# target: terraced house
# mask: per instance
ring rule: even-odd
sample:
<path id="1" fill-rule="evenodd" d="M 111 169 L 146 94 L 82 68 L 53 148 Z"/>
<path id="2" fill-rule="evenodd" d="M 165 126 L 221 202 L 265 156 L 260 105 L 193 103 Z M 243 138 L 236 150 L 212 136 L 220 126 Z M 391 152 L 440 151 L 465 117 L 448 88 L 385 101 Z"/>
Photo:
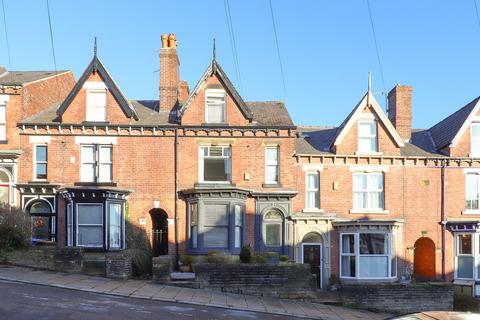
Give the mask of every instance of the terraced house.
<path id="1" fill-rule="evenodd" d="M 59 246 L 80 247 L 95 251 L 121 250 L 127 247 L 126 228 L 132 228 L 147 235 L 148 243 L 154 255 L 204 254 L 217 249 L 237 256 L 242 246 L 249 243 L 256 251 L 284 254 L 299 263 L 309 263 L 323 288 L 333 273 L 345 282 L 390 282 L 414 274 L 417 278 L 446 280 L 473 287 L 480 278 L 480 209 L 479 205 L 480 149 L 480 119 L 478 98 L 429 129 L 412 129 L 412 87 L 397 85 L 389 92 L 387 113 L 382 109 L 369 88 L 339 127 L 295 127 L 283 103 L 274 101 L 245 102 L 214 57 L 192 90 L 180 77 L 175 35 L 163 35 L 160 53 L 159 101 L 129 100 L 123 93 L 96 54 L 76 83 L 70 72 L 49 73 L 4 71 L 0 78 L 0 130 L 8 138 L 0 147 L 0 187 L 10 192 L 1 201 L 22 207 L 33 215 L 35 240 L 53 241 Z"/>

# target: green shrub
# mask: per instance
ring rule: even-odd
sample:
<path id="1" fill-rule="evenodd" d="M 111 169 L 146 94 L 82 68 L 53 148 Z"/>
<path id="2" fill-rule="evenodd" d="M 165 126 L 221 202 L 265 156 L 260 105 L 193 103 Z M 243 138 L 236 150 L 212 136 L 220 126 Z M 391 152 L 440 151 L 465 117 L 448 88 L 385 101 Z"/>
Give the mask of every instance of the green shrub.
<path id="1" fill-rule="evenodd" d="M 145 230 L 141 229 L 127 221 L 126 222 L 126 242 L 127 248 L 149 250 L 149 242 L 146 235 Z"/>
<path id="2" fill-rule="evenodd" d="M 189 255 L 182 255 L 180 258 L 180 260 L 181 264 L 187 266 L 191 266 L 193 262 L 193 257 Z"/>
<path id="3" fill-rule="evenodd" d="M 132 275 L 135 277 L 143 277 L 151 274 L 152 270 L 152 258 L 151 254 L 149 250 L 141 249 L 125 249 L 125 254 L 131 259 L 132 263 Z"/>
<path id="4" fill-rule="evenodd" d="M 279 258 L 280 261 L 283 262 L 287 262 L 289 260 L 289 256 L 287 255 L 280 255 Z"/>
<path id="5" fill-rule="evenodd" d="M 263 264 L 267 262 L 267 258 L 266 258 L 265 254 L 257 253 L 255 253 L 252 258 L 252 261 L 255 263 Z"/>
<path id="6" fill-rule="evenodd" d="M 223 252 L 216 250 L 211 250 L 207 252 L 207 256 L 205 258 L 206 262 L 209 263 L 213 263 L 220 264 L 227 263 L 227 258 L 224 252 Z"/>
<path id="7" fill-rule="evenodd" d="M 329 285 L 332 286 L 333 286 L 339 283 L 337 275 L 334 273 L 332 273 L 329 278 Z"/>
<path id="8" fill-rule="evenodd" d="M 26 247 L 30 245 L 32 235 L 31 216 L 27 213 L 20 209 L 12 207 L 0 207 L 0 249 L 17 249 Z"/>
<path id="9" fill-rule="evenodd" d="M 252 258 L 251 249 L 250 245 L 244 245 L 241 250 L 239 257 L 241 262 L 244 263 L 250 263 Z"/>

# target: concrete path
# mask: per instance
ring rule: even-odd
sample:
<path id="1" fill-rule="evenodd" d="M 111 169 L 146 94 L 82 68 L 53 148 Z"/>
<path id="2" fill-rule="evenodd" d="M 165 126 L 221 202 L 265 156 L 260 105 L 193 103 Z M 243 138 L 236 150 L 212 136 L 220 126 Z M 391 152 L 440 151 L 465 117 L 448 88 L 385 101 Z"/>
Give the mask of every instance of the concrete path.
<path id="1" fill-rule="evenodd" d="M 150 281 L 142 280 L 130 280 L 122 281 L 85 275 L 64 273 L 31 269 L 22 267 L 0 266 L 0 279 L 26 283 L 50 286 L 103 294 L 146 299 L 225 308 L 229 309 L 269 313 L 314 319 L 335 320 L 344 320 L 365 319 L 371 320 L 384 319 L 389 315 L 322 304 L 262 297 L 257 297 L 238 294 L 234 294 L 197 289 L 184 288 L 155 284 Z"/>

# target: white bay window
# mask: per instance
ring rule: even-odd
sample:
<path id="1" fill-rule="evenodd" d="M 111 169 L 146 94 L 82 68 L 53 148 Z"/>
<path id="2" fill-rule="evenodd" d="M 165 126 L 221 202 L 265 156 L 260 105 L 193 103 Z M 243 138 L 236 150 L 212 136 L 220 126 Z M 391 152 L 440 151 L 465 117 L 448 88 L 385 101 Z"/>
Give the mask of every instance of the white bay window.
<path id="1" fill-rule="evenodd" d="M 382 279 L 394 277 L 396 273 L 394 269 L 396 268 L 395 258 L 393 254 L 394 243 L 392 233 L 361 233 L 343 233 L 340 237 L 340 265 L 341 277 L 346 278 L 369 279 Z"/>

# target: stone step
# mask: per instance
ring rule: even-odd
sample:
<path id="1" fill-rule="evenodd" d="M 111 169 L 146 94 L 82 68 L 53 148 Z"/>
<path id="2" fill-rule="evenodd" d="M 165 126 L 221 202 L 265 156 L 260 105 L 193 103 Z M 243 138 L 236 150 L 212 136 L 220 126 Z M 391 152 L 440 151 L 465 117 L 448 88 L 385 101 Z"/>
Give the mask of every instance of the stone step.
<path id="1" fill-rule="evenodd" d="M 181 287 L 185 288 L 198 289 L 200 288 L 199 284 L 195 281 L 187 280 L 171 280 L 167 282 L 166 285 L 171 286 Z"/>

